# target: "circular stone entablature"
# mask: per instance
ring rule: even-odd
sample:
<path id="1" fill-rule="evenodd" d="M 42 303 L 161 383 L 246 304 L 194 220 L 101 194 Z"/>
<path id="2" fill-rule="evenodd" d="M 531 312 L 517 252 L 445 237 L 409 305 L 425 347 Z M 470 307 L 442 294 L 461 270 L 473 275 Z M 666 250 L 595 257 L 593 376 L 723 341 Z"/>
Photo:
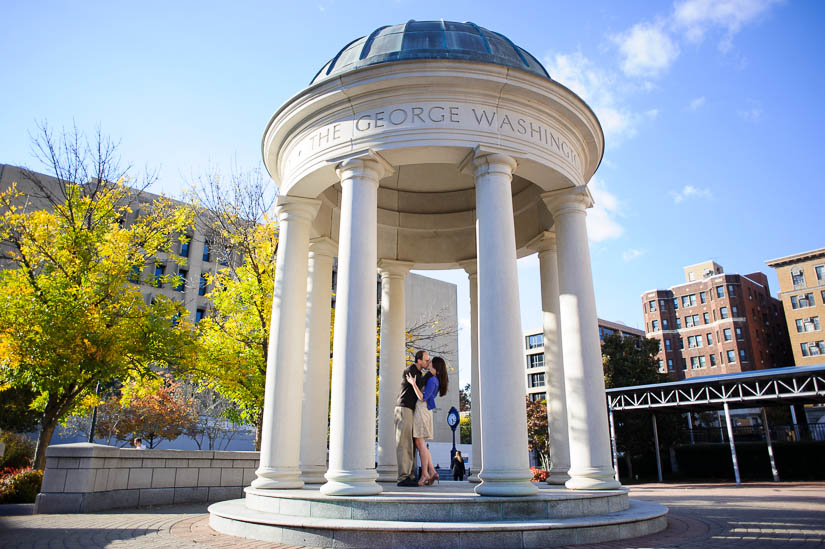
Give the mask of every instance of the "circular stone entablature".
<path id="1" fill-rule="evenodd" d="M 471 161 L 475 155 L 497 152 L 511 156 L 517 161 L 512 188 L 518 254 L 528 254 L 527 244 L 552 227 L 552 218 L 540 197 L 543 192 L 586 185 L 599 165 L 604 149 L 603 133 L 595 114 L 577 95 L 553 80 L 535 58 L 502 35 L 472 24 L 441 21 L 411 21 L 406 24 L 384 27 L 347 45 L 320 70 L 307 88 L 291 98 L 274 114 L 265 131 L 262 147 L 265 165 L 283 195 L 321 198 L 322 205 L 313 227 L 314 236 L 328 236 L 337 241 L 340 192 L 335 166 L 347 158 L 370 157 L 387 168 L 378 188 L 379 258 L 411 262 L 418 268 L 451 268 L 475 256 L 475 195 Z"/>

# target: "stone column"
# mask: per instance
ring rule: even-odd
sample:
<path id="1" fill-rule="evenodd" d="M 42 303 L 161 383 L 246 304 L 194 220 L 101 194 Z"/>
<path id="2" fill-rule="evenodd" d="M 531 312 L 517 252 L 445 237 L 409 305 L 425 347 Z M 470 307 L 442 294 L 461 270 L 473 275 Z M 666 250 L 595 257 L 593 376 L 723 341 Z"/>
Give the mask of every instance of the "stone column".
<path id="1" fill-rule="evenodd" d="M 303 386 L 303 354 L 305 339 L 308 257 L 308 250 L 311 224 L 321 202 L 317 200 L 279 195 L 276 205 L 279 227 L 279 245 L 277 254 L 267 364 L 260 461 L 252 487 L 264 489 L 290 489 L 303 487 L 299 469 L 299 445 L 301 430 L 301 391 L 295 389 Z"/>
<path id="2" fill-rule="evenodd" d="M 541 294 L 544 341 L 544 356 L 546 372 L 548 426 L 551 466 L 547 480 L 548 484 L 563 484 L 570 479 L 568 472 L 570 464 L 567 414 L 559 307 L 559 289 L 556 238 L 556 234 L 547 232 L 536 241 L 533 247 L 538 253 L 540 268 Z"/>
<path id="3" fill-rule="evenodd" d="M 327 437 L 329 394 L 331 311 L 332 268 L 337 246 L 330 238 L 322 237 L 310 241 L 307 309 L 306 324 L 306 342 L 304 352 L 304 377 L 300 453 L 299 462 L 302 480 L 306 483 L 316 484 L 325 482 L 324 474 L 327 469 Z"/>
<path id="4" fill-rule="evenodd" d="M 355 158 L 344 161 L 337 169 L 342 188 L 339 239 L 336 317 L 333 344 L 333 365 L 331 399 L 329 468 L 325 476 L 328 482 L 321 487 L 321 492 L 328 495 L 376 495 L 383 489 L 376 482 L 375 453 L 376 397 L 375 393 L 376 371 L 375 361 L 377 233 L 377 192 L 379 181 L 385 171 L 384 164 L 372 158 Z"/>
<path id="5" fill-rule="evenodd" d="M 558 248 L 557 254 L 558 260 L 561 328 L 570 451 L 570 479 L 564 484 L 571 489 L 613 489 L 621 486 L 615 479 L 611 460 L 607 413 L 605 402 L 604 379 L 586 225 L 585 209 L 593 204 L 586 186 L 545 193 L 542 197 L 553 215 Z"/>
<path id="6" fill-rule="evenodd" d="M 521 327 L 511 182 L 516 163 L 513 158 L 500 154 L 477 155 L 472 161 L 476 193 L 479 324 L 479 355 L 484 360 L 479 362 L 482 427 L 482 469 L 479 475 L 481 482 L 475 489 L 476 494 L 487 496 L 519 496 L 534 495 L 537 489 L 531 482 L 528 453 Z"/>
<path id="7" fill-rule="evenodd" d="M 467 272 L 469 281 L 471 346 L 471 427 L 472 449 L 470 468 L 470 475 L 468 479 L 472 484 L 481 482 L 478 474 L 482 468 L 481 445 L 482 432 L 481 415 L 481 395 L 479 375 L 478 328 L 478 284 L 477 261 L 474 259 L 460 263 L 461 267 Z"/>
<path id="8" fill-rule="evenodd" d="M 382 296 L 381 301 L 380 356 L 379 367 L 378 418 L 377 472 L 379 481 L 396 482 L 398 475 L 395 436 L 394 413 L 396 399 L 405 366 L 406 351 L 405 326 L 405 277 L 413 264 L 383 259 L 378 264 L 381 277 Z"/>

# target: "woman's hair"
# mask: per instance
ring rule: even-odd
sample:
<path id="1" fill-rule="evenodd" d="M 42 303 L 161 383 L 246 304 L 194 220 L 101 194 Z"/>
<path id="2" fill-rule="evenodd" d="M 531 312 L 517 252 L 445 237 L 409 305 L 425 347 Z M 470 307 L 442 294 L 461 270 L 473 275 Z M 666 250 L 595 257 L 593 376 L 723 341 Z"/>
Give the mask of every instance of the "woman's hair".
<path id="1" fill-rule="evenodd" d="M 434 357 L 431 362 L 436 371 L 436 376 L 439 382 L 439 396 L 446 396 L 448 385 L 448 373 L 445 361 L 440 357 Z"/>

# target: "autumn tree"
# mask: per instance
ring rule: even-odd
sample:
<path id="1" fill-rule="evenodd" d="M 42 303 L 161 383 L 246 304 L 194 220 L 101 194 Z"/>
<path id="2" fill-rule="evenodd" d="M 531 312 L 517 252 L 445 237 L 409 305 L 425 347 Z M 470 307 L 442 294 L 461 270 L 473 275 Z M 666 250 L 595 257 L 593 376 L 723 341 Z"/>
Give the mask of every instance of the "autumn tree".
<path id="1" fill-rule="evenodd" d="M 231 420 L 256 425 L 256 448 L 260 448 L 263 403 L 278 237 L 277 221 L 269 217 L 274 195 L 267 178 L 258 170 L 234 172 L 226 181 L 216 172 L 199 177 L 189 195 L 194 205 L 197 222 L 225 265 L 214 274 L 206 274 L 209 289 L 206 296 L 211 302 L 210 313 L 199 322 L 199 341 L 196 366 L 191 373 L 199 383 L 232 401 L 236 406 L 227 412 Z"/>
<path id="2" fill-rule="evenodd" d="M 109 440 L 113 437 L 120 441 L 127 442 L 140 437 L 148 443 L 150 449 L 157 447 L 163 440 L 174 440 L 183 434 L 192 430 L 198 419 L 193 398 L 187 395 L 183 382 L 173 380 L 166 375 L 147 383 L 130 383 L 123 387 L 119 395 L 110 396 L 99 408 L 99 416 L 95 430 L 98 437 Z"/>
<path id="3" fill-rule="evenodd" d="M 526 397 L 528 448 L 531 452 L 537 452 L 543 469 L 549 469 L 550 465 L 549 435 L 548 426 L 547 406 L 545 400 L 533 401 Z"/>
<path id="4" fill-rule="evenodd" d="M 459 390 L 459 398 L 460 410 L 461 412 L 470 411 L 472 406 L 472 401 L 471 386 L 468 382 L 463 388 Z"/>
<path id="5" fill-rule="evenodd" d="M 68 414 L 93 403 L 96 383 L 117 379 L 138 379 L 154 376 L 159 369 L 184 360 L 193 334 L 181 303 L 163 298 L 147 305 L 137 285 L 128 283 L 138 269 L 164 253 L 171 254 L 171 240 L 191 222 L 188 214 L 163 198 L 142 206 L 139 216 L 132 209 L 148 181 L 138 184 L 137 189 L 126 187 L 127 169 L 120 167 L 115 144 L 98 133 L 91 142 L 76 129 L 62 132 L 56 139 L 44 124 L 34 142 L 34 150 L 54 174 L 50 178 L 26 169 L 20 171 L 20 181 L 0 191 L 0 331 L 0 385 L 27 390 L 36 396 L 30 406 L 40 412 L 40 431 L 33 466 L 43 469 L 46 448 L 59 421 Z"/>
<path id="6" fill-rule="evenodd" d="M 466 415 L 460 419 L 460 443 L 465 444 L 472 444 L 472 420 L 471 415 Z"/>

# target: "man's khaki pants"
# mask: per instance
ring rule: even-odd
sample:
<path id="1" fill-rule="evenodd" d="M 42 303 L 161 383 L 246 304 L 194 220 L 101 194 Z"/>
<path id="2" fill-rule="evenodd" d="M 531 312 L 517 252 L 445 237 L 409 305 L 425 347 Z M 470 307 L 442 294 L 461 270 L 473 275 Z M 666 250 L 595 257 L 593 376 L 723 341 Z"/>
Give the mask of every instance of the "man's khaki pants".
<path id="1" fill-rule="evenodd" d="M 398 482 L 408 479 L 415 479 L 413 472 L 414 462 L 413 425 L 414 417 L 413 410 L 402 406 L 395 406 L 394 415 L 396 446 L 396 452 L 398 471 Z"/>

